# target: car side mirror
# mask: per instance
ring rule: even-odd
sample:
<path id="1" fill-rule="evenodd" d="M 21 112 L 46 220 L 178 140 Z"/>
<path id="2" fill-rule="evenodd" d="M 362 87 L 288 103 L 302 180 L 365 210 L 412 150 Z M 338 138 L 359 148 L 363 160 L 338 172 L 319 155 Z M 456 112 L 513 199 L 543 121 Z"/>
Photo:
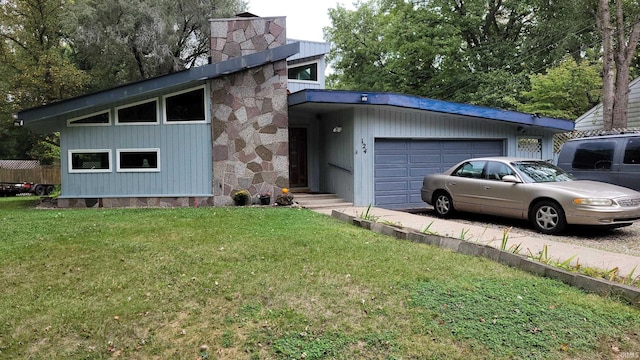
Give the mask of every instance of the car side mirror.
<path id="1" fill-rule="evenodd" d="M 502 177 L 502 181 L 504 182 L 515 183 L 519 183 L 523 182 L 516 177 L 517 176 L 511 175 L 506 175 Z"/>

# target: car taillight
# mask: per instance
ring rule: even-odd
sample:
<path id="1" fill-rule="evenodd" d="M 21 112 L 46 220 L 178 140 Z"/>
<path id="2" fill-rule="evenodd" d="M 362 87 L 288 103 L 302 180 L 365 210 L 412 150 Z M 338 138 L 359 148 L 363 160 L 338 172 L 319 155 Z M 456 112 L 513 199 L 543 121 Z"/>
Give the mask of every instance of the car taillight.
<path id="1" fill-rule="evenodd" d="M 22 185 L 24 186 L 23 187 L 26 189 L 30 189 L 31 185 L 32 184 L 26 183 Z"/>

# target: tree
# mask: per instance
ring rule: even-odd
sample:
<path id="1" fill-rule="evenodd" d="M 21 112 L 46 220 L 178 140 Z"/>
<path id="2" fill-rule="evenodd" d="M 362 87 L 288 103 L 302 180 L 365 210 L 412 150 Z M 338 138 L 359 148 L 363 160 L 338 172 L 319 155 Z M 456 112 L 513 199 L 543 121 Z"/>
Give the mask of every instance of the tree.
<path id="1" fill-rule="evenodd" d="M 93 75 L 94 86 L 99 89 L 182 70 L 195 65 L 206 63 L 206 56 L 209 50 L 209 19 L 229 16 L 244 9 L 245 3 L 241 0 L 141 0 L 137 1 L 117 0 L 108 1 L 78 0 L 67 6 L 67 15 L 68 21 L 66 30 L 70 35 L 72 45 L 75 49 L 77 63 Z"/>
<path id="2" fill-rule="evenodd" d="M 335 70 L 330 86 L 395 91 L 441 99 L 515 110 L 524 100 L 522 93 L 530 89 L 529 75 L 539 73 L 558 65 L 568 53 L 579 63 L 594 42 L 595 30 L 592 13 L 587 6 L 590 0 L 576 0 L 567 5 L 564 1 L 544 0 L 530 0 L 526 2 L 510 0 L 370 0 L 352 12 L 339 7 L 329 13 L 333 27 L 326 30 L 325 37 L 333 43 L 330 59 Z"/>
<path id="3" fill-rule="evenodd" d="M 583 61 L 579 64 L 571 57 L 566 57 L 559 66 L 548 70 L 546 74 L 537 74 L 531 75 L 531 90 L 523 93 L 526 102 L 519 105 L 517 110 L 530 113 L 537 113 L 547 116 L 568 119 L 575 119 L 591 108 L 599 103 L 602 81 L 599 70 L 602 64 Z"/>
<path id="4" fill-rule="evenodd" d="M 34 148 L 46 149 L 51 145 L 57 146 L 58 140 L 56 136 L 38 136 L 30 133 L 25 129 L 14 128 L 11 114 L 23 109 L 46 104 L 76 95 L 84 91 L 89 76 L 76 68 L 70 57 L 70 49 L 62 31 L 62 14 L 65 0 L 7 0 L 0 2 L 0 69 L 3 75 L 0 79 L 0 90 L 2 94 L 0 109 L 2 116 L 0 128 L 2 147 L 0 156 L 15 158 L 35 158 L 47 163 L 56 155 L 47 151 L 34 151 Z"/>
<path id="5" fill-rule="evenodd" d="M 640 17 L 637 1 L 630 1 L 626 3 L 622 0 L 598 0 L 597 23 L 602 35 L 603 63 L 603 125 L 606 130 L 627 128 L 628 90 L 630 79 L 630 66 L 636 54 L 636 50 L 640 36 Z M 613 2 L 615 13 L 610 11 L 610 3 Z M 629 16 L 632 20 L 628 20 Z"/>

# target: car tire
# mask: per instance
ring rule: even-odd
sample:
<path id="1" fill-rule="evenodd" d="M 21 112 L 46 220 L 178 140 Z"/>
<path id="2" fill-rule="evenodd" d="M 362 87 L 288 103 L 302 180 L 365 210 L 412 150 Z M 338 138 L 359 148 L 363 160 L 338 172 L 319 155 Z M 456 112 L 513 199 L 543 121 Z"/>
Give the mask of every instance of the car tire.
<path id="1" fill-rule="evenodd" d="M 564 212 L 561 206 L 555 202 L 551 201 L 541 201 L 535 205 L 531 213 L 531 220 L 533 225 L 536 230 L 544 234 L 556 234 L 561 232 L 565 229 L 567 224 Z"/>
<path id="2" fill-rule="evenodd" d="M 434 209 L 436 213 L 439 217 L 446 218 L 451 216 L 455 211 L 453 204 L 452 198 L 448 193 L 441 191 L 434 195 L 433 203 Z"/>
<path id="3" fill-rule="evenodd" d="M 46 190 L 44 186 L 39 184 L 36 186 L 34 191 L 37 196 L 42 196 L 44 195 Z"/>

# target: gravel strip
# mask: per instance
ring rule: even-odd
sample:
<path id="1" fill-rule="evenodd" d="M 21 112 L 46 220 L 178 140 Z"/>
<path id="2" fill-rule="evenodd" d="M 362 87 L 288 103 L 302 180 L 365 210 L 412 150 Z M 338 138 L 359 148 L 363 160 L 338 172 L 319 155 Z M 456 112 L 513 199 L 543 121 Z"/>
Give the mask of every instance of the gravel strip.
<path id="1" fill-rule="evenodd" d="M 542 234 L 534 230 L 529 222 L 468 213 L 457 214 L 450 220 L 471 225 L 485 227 L 502 231 L 506 228 L 512 227 L 511 232 L 522 234 L 531 237 L 589 247 L 610 252 L 631 255 L 640 257 L 640 221 L 630 226 L 616 229 L 602 229 L 595 227 L 575 226 L 571 226 L 563 233 L 559 235 L 548 235 Z M 433 211 L 427 211 L 419 214 L 428 217 L 438 218 Z"/>

